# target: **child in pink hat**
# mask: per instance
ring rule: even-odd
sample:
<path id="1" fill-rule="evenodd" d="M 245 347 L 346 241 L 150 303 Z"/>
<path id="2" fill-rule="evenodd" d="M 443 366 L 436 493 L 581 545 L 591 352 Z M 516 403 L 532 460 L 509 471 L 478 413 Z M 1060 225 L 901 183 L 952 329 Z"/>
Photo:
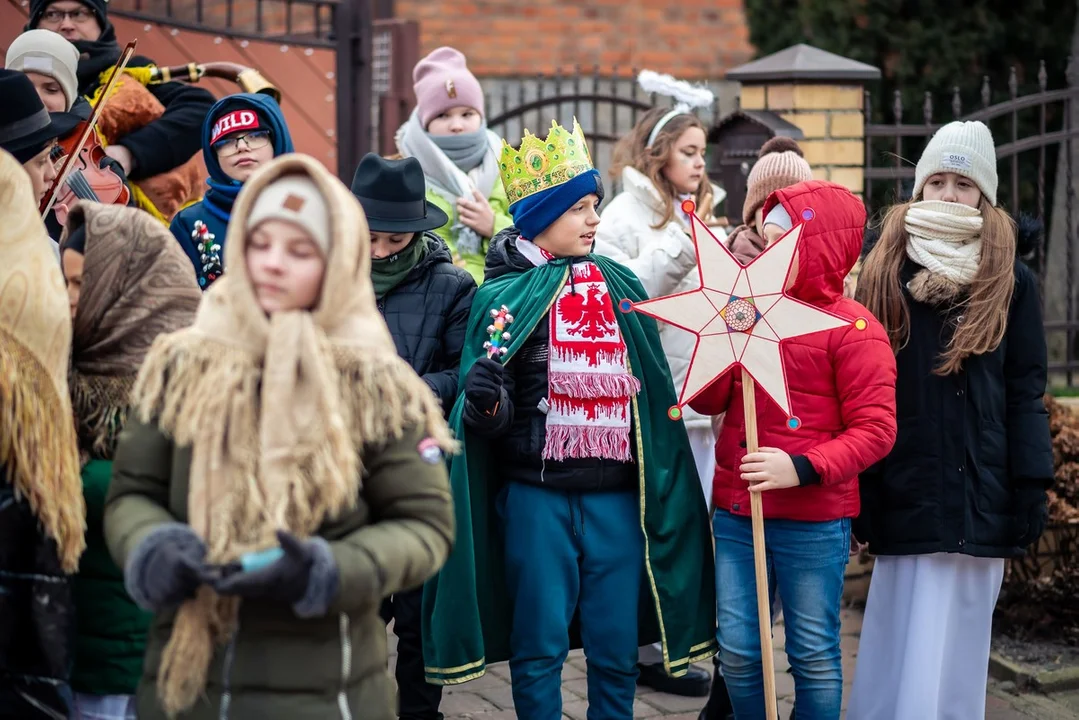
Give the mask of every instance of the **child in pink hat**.
<path id="1" fill-rule="evenodd" d="M 418 158 L 425 173 L 428 200 L 446 212 L 452 221 L 436 231 L 448 244 L 456 264 L 468 270 L 478 283 L 482 281 L 484 260 L 490 237 L 512 224 L 507 199 L 498 174 L 498 154 L 502 140 L 486 127 L 483 90 L 475 76 L 468 70 L 465 56 L 451 47 L 440 47 L 419 61 L 413 73 L 417 106 L 411 117 L 398 131 L 396 141 L 401 156 Z"/>

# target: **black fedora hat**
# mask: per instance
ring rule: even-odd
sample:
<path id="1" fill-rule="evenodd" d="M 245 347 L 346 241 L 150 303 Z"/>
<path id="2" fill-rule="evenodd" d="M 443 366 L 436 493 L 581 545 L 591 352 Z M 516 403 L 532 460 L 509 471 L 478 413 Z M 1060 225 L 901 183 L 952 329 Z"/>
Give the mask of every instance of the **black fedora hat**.
<path id="1" fill-rule="evenodd" d="M 351 190 L 363 207 L 370 230 L 380 232 L 419 232 L 436 229 L 445 225 L 449 219 L 444 211 L 426 200 L 426 187 L 424 174 L 419 161 L 414 158 L 387 160 L 374 153 L 368 153 L 361 160 L 354 175 Z"/>
<path id="2" fill-rule="evenodd" d="M 26 163 L 41 151 L 47 143 L 70 132 L 80 121 L 79 117 L 71 113 L 48 113 L 31 80 L 24 73 L 0 68 L 0 97 L 3 101 L 0 105 L 0 147 L 12 154 L 21 163 Z"/>

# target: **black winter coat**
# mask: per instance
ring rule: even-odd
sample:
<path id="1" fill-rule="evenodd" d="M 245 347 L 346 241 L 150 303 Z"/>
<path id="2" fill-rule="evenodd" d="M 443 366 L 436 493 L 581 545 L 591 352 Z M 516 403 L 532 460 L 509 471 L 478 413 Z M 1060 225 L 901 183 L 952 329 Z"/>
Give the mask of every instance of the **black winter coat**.
<path id="1" fill-rule="evenodd" d="M 74 608 L 71 579 L 61 571 L 55 542 L 44 536 L 39 523 L 25 499 L 17 499 L 12 485 L 5 480 L 6 470 L 0 465 L 0 718 L 15 720 L 67 720 L 72 696 L 69 683 L 74 635 Z"/>
<path id="2" fill-rule="evenodd" d="M 1028 267 L 1016 261 L 1014 290 L 1005 339 L 995 351 L 967 359 L 961 372 L 944 378 L 933 372 L 958 320 L 954 313 L 914 300 L 905 289 L 911 328 L 909 343 L 897 354 L 897 441 L 889 456 L 861 477 L 862 513 L 854 531 L 875 555 L 902 555 L 955 552 L 976 556 L 1005 558 L 1020 555 L 1031 540 L 1028 524 L 1031 514 L 1044 513 L 1045 489 L 1051 485 L 1054 471 L 1047 411 L 1042 401 L 1047 381 L 1047 354 L 1036 279 Z M 921 267 L 908 259 L 902 274 L 904 288 Z"/>
<path id="3" fill-rule="evenodd" d="M 460 358 L 476 283 L 468 272 L 454 265 L 447 245 L 436 235 L 427 232 L 423 239 L 429 246 L 428 254 L 416 265 L 403 281 L 377 302 L 396 345 L 398 353 L 432 388 L 440 399 L 446 415 L 453 408 L 458 392 Z"/>
<path id="4" fill-rule="evenodd" d="M 495 446 L 496 463 L 505 480 L 529 483 L 557 489 L 583 491 L 629 489 L 638 487 L 638 475 L 635 464 L 597 458 L 556 461 L 543 459 L 542 453 L 546 440 L 546 416 L 540 405 L 549 395 L 548 366 L 550 322 L 542 319 L 521 348 L 504 368 L 503 398 L 495 415 L 489 416 L 465 402 L 465 422 L 480 434 L 501 440 Z M 513 226 L 495 235 L 486 254 L 485 281 L 507 274 L 533 268 L 532 263 L 520 253 L 515 244 L 520 234 Z"/>

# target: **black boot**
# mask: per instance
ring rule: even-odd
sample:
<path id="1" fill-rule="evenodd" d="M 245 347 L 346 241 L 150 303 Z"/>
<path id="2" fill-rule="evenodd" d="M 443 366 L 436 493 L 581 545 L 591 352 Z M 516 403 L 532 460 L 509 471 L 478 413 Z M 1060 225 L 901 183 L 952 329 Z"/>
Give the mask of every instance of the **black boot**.
<path id="1" fill-rule="evenodd" d="M 656 664 L 639 664 L 638 684 L 650 687 L 659 692 L 688 697 L 702 697 L 709 694 L 709 678 L 706 672 L 691 665 L 686 674 L 680 677 L 672 677 L 666 674 L 662 663 Z"/>
<path id="2" fill-rule="evenodd" d="M 733 707 L 730 701 L 725 681 L 717 665 L 713 676 L 709 700 L 698 716 L 698 720 L 734 720 Z"/>

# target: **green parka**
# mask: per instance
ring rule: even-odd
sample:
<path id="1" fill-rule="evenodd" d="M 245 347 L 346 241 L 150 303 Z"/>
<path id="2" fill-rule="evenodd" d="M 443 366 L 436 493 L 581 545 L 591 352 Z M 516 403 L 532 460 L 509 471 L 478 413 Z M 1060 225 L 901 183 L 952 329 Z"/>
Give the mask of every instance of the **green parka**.
<path id="1" fill-rule="evenodd" d="M 113 560 L 106 545 L 103 526 L 104 510 L 112 473 L 112 461 L 95 459 L 89 461 L 82 469 L 83 490 L 87 508 L 86 550 L 81 557 L 78 574 L 74 578 L 74 592 L 76 615 L 75 663 L 72 678 L 72 686 L 75 691 L 95 695 L 129 695 L 135 692 L 143 665 L 147 632 L 152 616 L 137 606 L 126 591 L 122 571 Z"/>
<path id="2" fill-rule="evenodd" d="M 454 519 L 445 463 L 432 457 L 422 457 L 418 447 L 425 437 L 418 428 L 381 447 L 364 448 L 364 475 L 357 507 L 324 524 L 318 534 L 330 543 L 339 571 L 339 594 L 325 617 L 306 620 L 297 618 L 290 607 L 252 601 L 242 602 L 237 630 L 228 645 L 218 648 L 209 667 L 205 692 L 181 720 L 330 720 L 336 718 L 395 719 L 393 686 L 387 671 L 386 629 L 378 611 L 382 599 L 395 592 L 419 586 L 442 566 L 454 538 Z M 177 447 L 156 427 L 131 420 L 123 432 L 114 462 L 114 474 L 105 511 L 105 537 L 115 561 L 123 567 L 142 539 L 162 523 L 186 522 L 190 449 Z M 144 672 L 137 693 L 139 720 L 165 720 L 156 692 L 156 674 L 176 616 L 174 609 L 156 615 L 149 634 Z"/>

